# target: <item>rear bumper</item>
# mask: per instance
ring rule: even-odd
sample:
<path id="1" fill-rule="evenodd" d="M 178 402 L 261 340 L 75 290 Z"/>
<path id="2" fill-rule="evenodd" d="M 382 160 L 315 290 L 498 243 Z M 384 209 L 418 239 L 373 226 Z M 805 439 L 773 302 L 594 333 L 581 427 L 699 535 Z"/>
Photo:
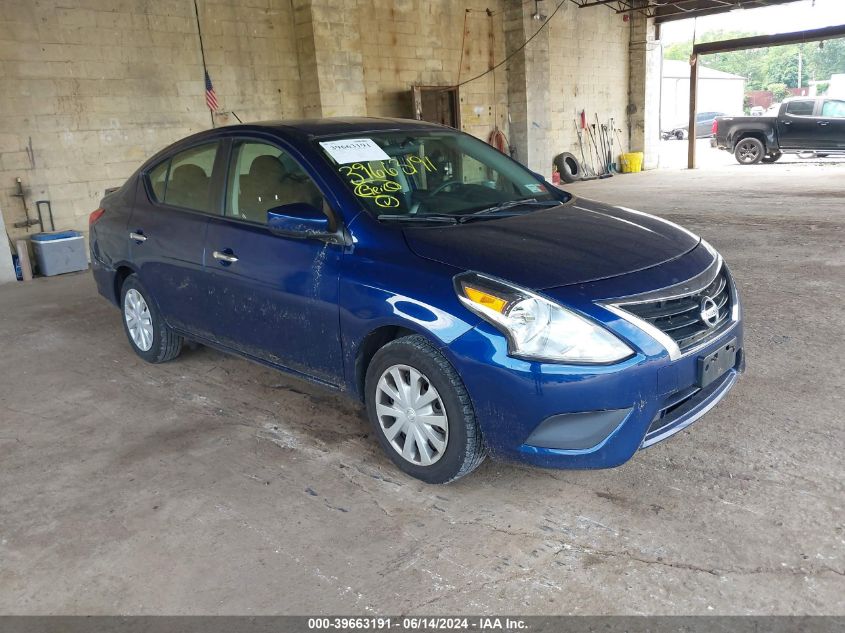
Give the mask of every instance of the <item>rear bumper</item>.
<path id="1" fill-rule="evenodd" d="M 99 293 L 113 304 L 118 306 L 118 301 L 115 290 L 115 270 L 99 260 L 93 252 L 91 252 L 91 270 Z"/>

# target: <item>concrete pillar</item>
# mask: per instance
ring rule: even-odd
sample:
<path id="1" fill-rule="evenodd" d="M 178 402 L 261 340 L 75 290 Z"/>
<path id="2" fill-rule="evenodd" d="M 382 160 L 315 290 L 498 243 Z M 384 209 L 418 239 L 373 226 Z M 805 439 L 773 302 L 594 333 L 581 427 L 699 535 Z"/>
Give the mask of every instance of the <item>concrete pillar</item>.
<path id="1" fill-rule="evenodd" d="M 2 210 L 0 210 L 0 284 L 2 284 L 16 280 L 16 276 L 14 270 L 9 242 L 7 235 L 6 226 L 2 216 Z"/>
<path id="2" fill-rule="evenodd" d="M 638 12 L 631 12 L 631 21 L 629 51 L 629 79 L 628 134 L 631 151 L 643 151 L 645 155 L 644 160 L 644 170 L 658 167 L 660 132 L 660 98 L 662 50 L 659 42 L 655 40 L 655 26 L 652 19 L 648 19 Z"/>
<path id="3" fill-rule="evenodd" d="M 295 28 L 304 113 L 305 117 L 366 116 L 366 97 L 364 83 L 358 3 L 354 1 L 338 2 L 331 0 L 293 0 Z"/>
<path id="4" fill-rule="evenodd" d="M 511 143 L 516 149 L 515 158 L 534 171 L 550 177 L 552 170 L 549 127 L 550 77 L 549 38 L 550 29 L 544 28 L 528 45 L 517 52 L 510 60 L 508 66 L 508 91 Z M 533 19 L 534 3 L 509 3 L 506 9 L 504 23 L 506 55 L 510 55 L 542 26 L 542 22 Z"/>

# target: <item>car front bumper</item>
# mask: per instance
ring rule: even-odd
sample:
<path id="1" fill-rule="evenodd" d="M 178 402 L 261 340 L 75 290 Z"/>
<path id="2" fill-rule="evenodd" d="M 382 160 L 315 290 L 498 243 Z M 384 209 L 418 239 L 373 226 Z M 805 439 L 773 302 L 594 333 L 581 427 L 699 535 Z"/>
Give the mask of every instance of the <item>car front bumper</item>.
<path id="1" fill-rule="evenodd" d="M 479 324 L 443 350 L 462 377 L 472 400 L 489 452 L 494 458 L 522 462 L 541 467 L 580 469 L 614 467 L 626 462 L 639 450 L 665 439 L 687 427 L 712 409 L 734 385 L 745 364 L 741 318 L 729 329 L 693 352 L 672 360 L 666 350 L 644 332 L 626 336 L 635 348 L 635 356 L 610 366 L 578 366 L 524 361 L 507 356 L 507 341 L 497 330 L 485 323 Z M 700 360 L 729 342 L 736 346 L 736 363 L 702 390 L 698 388 Z"/>

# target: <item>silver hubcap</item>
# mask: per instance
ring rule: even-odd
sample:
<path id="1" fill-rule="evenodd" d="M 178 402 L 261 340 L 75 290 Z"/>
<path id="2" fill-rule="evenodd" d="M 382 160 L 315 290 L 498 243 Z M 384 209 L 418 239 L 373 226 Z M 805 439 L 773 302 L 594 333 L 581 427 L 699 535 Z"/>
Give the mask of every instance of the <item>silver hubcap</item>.
<path id="1" fill-rule="evenodd" d="M 425 466 L 432 465 L 442 457 L 448 444 L 448 418 L 440 395 L 425 375 L 408 365 L 394 365 L 385 370 L 377 383 L 376 394 L 376 411 L 380 427 L 394 450 L 410 463 Z"/>
<path id="2" fill-rule="evenodd" d="M 131 289 L 127 291 L 124 300 L 124 315 L 128 331 L 133 342 L 141 351 L 150 351 L 153 341 L 153 329 L 151 315 L 147 303 L 141 294 L 136 289 Z"/>

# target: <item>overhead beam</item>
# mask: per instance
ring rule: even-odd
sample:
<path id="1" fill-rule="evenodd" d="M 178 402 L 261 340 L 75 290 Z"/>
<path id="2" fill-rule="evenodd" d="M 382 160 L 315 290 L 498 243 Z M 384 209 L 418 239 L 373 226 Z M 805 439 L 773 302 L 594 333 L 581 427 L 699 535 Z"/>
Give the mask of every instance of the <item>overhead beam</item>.
<path id="1" fill-rule="evenodd" d="M 748 10 L 799 1 L 800 0 L 676 0 L 663 3 L 655 11 L 655 22 L 660 23 L 717 14 L 741 8 Z"/>
<path id="2" fill-rule="evenodd" d="M 693 46 L 693 55 L 700 55 L 736 51 L 824 40 L 845 37 L 845 24 L 809 30 L 787 33 L 746 37 L 728 40 L 698 43 Z"/>
<path id="3" fill-rule="evenodd" d="M 586 8 L 595 6 L 606 5 L 616 0 L 575 0 L 576 4 L 581 8 Z"/>
<path id="4" fill-rule="evenodd" d="M 800 0 L 570 0 L 580 8 L 588 8 L 598 6 L 605 6 L 613 10 L 618 14 L 638 12 L 649 18 L 655 18 L 655 22 L 659 23 L 721 13 L 740 8 L 747 9 L 752 9 L 799 1 Z"/>

